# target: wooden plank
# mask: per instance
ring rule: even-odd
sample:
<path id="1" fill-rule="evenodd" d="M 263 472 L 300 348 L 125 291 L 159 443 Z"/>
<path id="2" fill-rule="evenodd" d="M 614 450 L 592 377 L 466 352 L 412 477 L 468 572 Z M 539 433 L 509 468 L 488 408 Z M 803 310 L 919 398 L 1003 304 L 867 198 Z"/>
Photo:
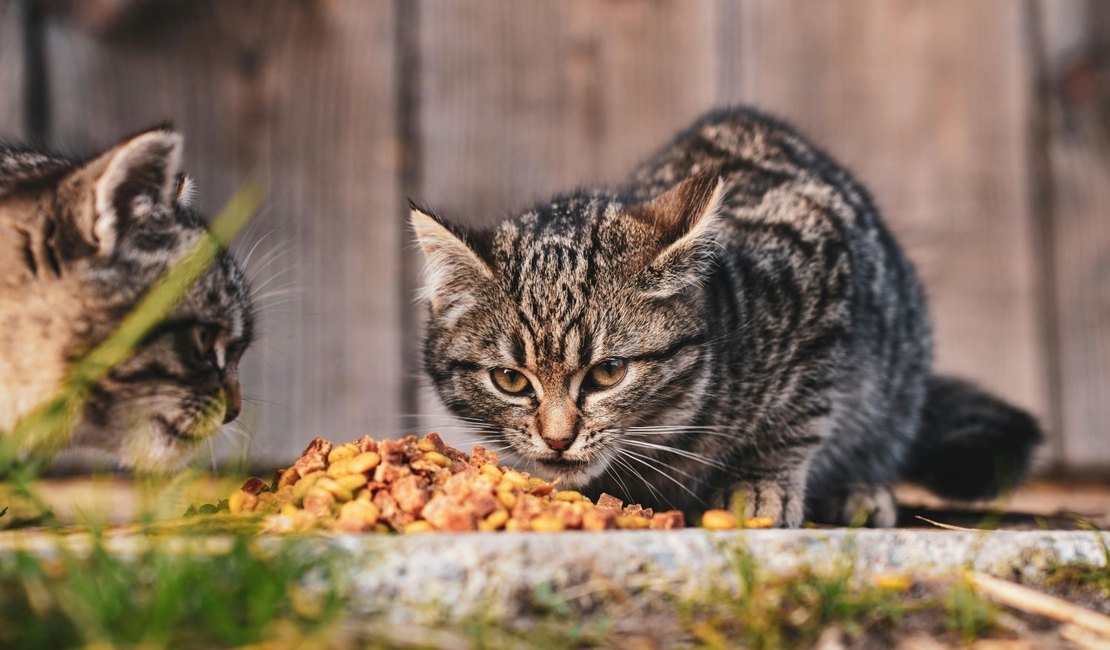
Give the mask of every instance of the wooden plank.
<path id="1" fill-rule="evenodd" d="M 1028 96 L 1030 74 L 1025 50 L 1023 4 L 1002 0 L 977 1 L 851 0 L 829 2 L 745 0 L 739 4 L 723 3 L 720 19 L 722 62 L 721 100 L 753 103 L 792 121 L 850 167 L 871 191 L 924 278 L 934 318 L 938 370 L 969 378 L 1038 414 L 1047 414 L 1046 389 L 1038 318 L 1037 265 L 1029 203 Z"/>
<path id="2" fill-rule="evenodd" d="M 125 14 L 112 24 L 57 19 L 48 26 L 56 143 L 71 147 L 101 146 L 126 133 L 170 118 L 185 133 L 187 165 L 199 182 L 199 203 L 211 213 L 248 177 L 260 178 L 270 193 L 267 205 L 242 243 L 248 248 L 262 240 L 251 261 L 257 288 L 271 295 L 261 321 L 262 340 L 244 361 L 243 382 L 249 401 L 242 420 L 255 433 L 251 460 L 256 464 L 287 462 L 315 434 L 346 440 L 368 431 L 377 419 L 395 417 L 400 388 L 399 261 L 402 222 L 398 210 L 395 128 L 394 24 L 392 3 L 339 0 L 327 3 L 281 2 L 206 2 L 153 6 L 134 29 Z M 220 449 L 223 457 L 236 456 L 235 444 Z M 99 24 L 102 36 L 81 26 Z"/>
<path id="3" fill-rule="evenodd" d="M 1110 469 L 1110 308 L 1110 158 L 1110 117 L 1105 110 L 1110 103 L 1110 63 L 1104 56 L 1110 49 L 1110 9 L 1100 0 L 1069 1 L 1043 0 L 1039 3 L 1044 80 L 1050 192 L 1046 218 L 1046 236 L 1053 248 L 1051 255 L 1058 358 L 1063 435 L 1059 443 L 1060 460 L 1069 471 L 1105 472 Z"/>
<path id="4" fill-rule="evenodd" d="M 591 0 L 549 0 L 507 3 L 496 0 L 431 0 L 419 4 L 419 134 L 422 153 L 421 182 L 415 197 L 446 215 L 470 223 L 488 223 L 528 203 L 579 185 L 619 180 L 641 158 L 713 103 L 715 92 L 714 4 L 708 1 L 598 2 Z M 437 426 L 445 419 L 438 400 L 425 384 L 421 402 L 424 426 Z"/>
<path id="5" fill-rule="evenodd" d="M 14 2 L 0 2 L 0 90 L 0 140 L 19 140 L 24 137 L 23 90 L 24 81 L 23 76 L 24 60 L 23 60 L 21 27 L 22 17 L 19 6 Z"/>

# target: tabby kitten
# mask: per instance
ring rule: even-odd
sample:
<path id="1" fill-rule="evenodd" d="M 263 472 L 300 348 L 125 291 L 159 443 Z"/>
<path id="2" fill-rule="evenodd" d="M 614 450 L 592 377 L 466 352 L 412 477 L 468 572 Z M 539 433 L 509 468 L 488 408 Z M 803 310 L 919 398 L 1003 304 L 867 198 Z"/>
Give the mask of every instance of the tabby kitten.
<path id="1" fill-rule="evenodd" d="M 492 442 L 504 444 L 531 470 L 592 493 L 607 491 L 637 501 L 697 511 L 741 498 L 748 515 L 771 517 L 778 526 L 797 527 L 807 517 L 843 525 L 865 514 L 872 525 L 895 525 L 896 508 L 889 486 L 900 479 L 919 481 L 944 496 L 967 499 L 988 497 L 1019 480 L 1041 435 L 1031 416 L 958 380 L 931 374 L 930 326 L 920 282 L 866 193 L 842 167 L 781 123 L 745 108 L 709 113 L 633 172 L 625 187 L 565 194 L 487 229 L 468 229 L 415 207 L 410 217 L 426 259 L 426 292 L 431 310 L 424 350 L 425 367 L 445 404 L 457 415 L 476 421 Z"/>
<path id="2" fill-rule="evenodd" d="M 209 236 L 202 218 L 189 207 L 191 182 L 181 174 L 183 137 L 161 127 L 132 137 L 91 160 L 79 161 L 29 148 L 0 145 L 0 432 L 8 431 L 59 388 L 71 364 L 110 334 L 154 282 L 200 238 Z M 238 264 L 225 251 L 163 323 L 129 360 L 112 369 L 93 389 L 73 437 L 73 445 L 97 448 L 114 454 L 124 466 L 146 471 L 168 471 L 186 463 L 202 441 L 239 414 L 241 401 L 237 370 L 240 357 L 252 338 L 252 311 L 246 283 Z"/>

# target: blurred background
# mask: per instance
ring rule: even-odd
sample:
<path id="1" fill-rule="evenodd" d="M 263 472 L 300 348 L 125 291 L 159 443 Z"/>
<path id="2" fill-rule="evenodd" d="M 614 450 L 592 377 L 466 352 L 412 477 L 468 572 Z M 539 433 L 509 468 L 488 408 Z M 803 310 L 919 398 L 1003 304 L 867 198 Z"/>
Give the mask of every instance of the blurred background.
<path id="1" fill-rule="evenodd" d="M 212 214 L 249 178 L 261 178 L 268 192 L 267 204 L 238 244 L 263 295 L 262 339 L 246 360 L 244 430 L 218 443 L 216 457 L 263 467 L 289 462 L 313 435 L 342 440 L 443 427 L 446 417 L 419 375 L 420 306 L 414 303 L 420 260 L 405 226 L 407 196 L 456 219 L 487 222 L 561 189 L 621 179 L 631 166 L 708 108 L 748 103 L 786 118 L 852 169 L 872 193 L 925 279 L 934 317 L 939 369 L 970 378 L 1038 414 L 1051 435 L 1040 460 L 1043 471 L 1105 477 L 1110 464 L 1110 2 L 1095 0 L 94 0 L 0 0 L 0 136 L 82 154 L 108 146 L 126 134 L 169 119 L 186 135 L 187 166 L 199 185 L 198 204 Z"/>

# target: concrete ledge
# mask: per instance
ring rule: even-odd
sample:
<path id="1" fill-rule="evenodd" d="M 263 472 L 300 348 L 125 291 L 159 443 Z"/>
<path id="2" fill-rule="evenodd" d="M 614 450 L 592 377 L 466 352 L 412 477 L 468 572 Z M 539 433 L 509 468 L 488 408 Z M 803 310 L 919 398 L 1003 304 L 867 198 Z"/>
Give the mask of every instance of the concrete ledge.
<path id="1" fill-rule="evenodd" d="M 291 541 L 309 555 L 330 556 L 348 568 L 353 591 L 348 606 L 349 613 L 379 616 L 396 623 L 440 623 L 475 615 L 513 617 L 527 611 L 538 586 L 562 596 L 626 590 L 630 593 L 655 590 L 681 597 L 702 591 L 717 579 L 729 580 L 728 562 L 734 550 L 746 547 L 763 573 L 785 573 L 806 566 L 820 569 L 850 561 L 858 574 L 903 574 L 926 577 L 958 574 L 965 567 L 1004 577 L 1035 581 L 1056 565 L 1080 561 L 1100 567 L 1106 563 L 1101 541 L 1110 545 L 1110 534 L 1085 531 L 1020 531 L 964 532 L 941 530 L 757 530 L 713 533 L 696 529 L 676 531 L 615 531 L 595 533 L 497 533 L 398 535 L 354 535 L 330 537 L 262 538 L 264 545 Z M 21 549 L 49 555 L 55 551 L 60 537 L 26 531 L 0 533 L 0 553 Z M 209 553 L 228 548 L 233 539 L 225 536 L 159 538 L 158 543 L 177 545 L 182 552 Z M 126 554 L 141 550 L 150 541 L 141 535 L 112 536 L 106 541 L 111 551 Z M 63 537 L 67 546 L 78 551 L 90 542 L 88 535 Z"/>
<path id="2" fill-rule="evenodd" d="M 850 560 L 860 574 L 885 573 L 927 576 L 952 575 L 967 567 L 1004 577 L 1036 580 L 1054 565 L 1079 561 L 1101 566 L 1106 562 L 1097 533 L 1081 531 L 1001 531 L 985 533 L 907 530 L 773 530 L 721 533 L 687 530 L 670 532 L 643 531 L 545 534 L 523 533 L 405 536 L 401 537 L 337 537 L 326 542 L 334 550 L 348 556 L 357 593 L 351 607 L 367 614 L 382 614 L 395 621 L 422 620 L 432 611 L 436 618 L 455 618 L 479 613 L 511 615 L 539 585 L 548 585 L 554 593 L 584 593 L 591 584 L 637 589 L 648 585 L 681 597 L 706 588 L 714 578 L 727 576 L 730 550 L 745 544 L 763 572 L 787 572 L 807 565 L 819 568 Z M 1104 542 L 1110 543 L 1110 534 L 1102 533 Z"/>

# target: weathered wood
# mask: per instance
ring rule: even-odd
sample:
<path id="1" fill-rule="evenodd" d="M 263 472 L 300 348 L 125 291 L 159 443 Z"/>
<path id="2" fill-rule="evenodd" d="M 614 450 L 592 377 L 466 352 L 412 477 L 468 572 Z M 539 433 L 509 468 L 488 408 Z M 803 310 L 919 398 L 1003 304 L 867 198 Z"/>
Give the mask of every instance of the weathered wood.
<path id="1" fill-rule="evenodd" d="M 325 3 L 211 1 L 169 5 L 175 13 L 153 11 L 133 30 L 121 19 L 106 34 L 93 34 L 72 23 L 55 19 L 48 28 L 55 141 L 67 147 L 101 146 L 126 133 L 170 118 L 185 133 L 187 165 L 199 182 L 199 203 L 211 213 L 247 178 L 259 178 L 269 193 L 268 203 L 243 240 L 245 250 L 262 241 L 250 262 L 262 299 L 261 341 L 245 360 L 243 382 L 248 401 L 242 421 L 255 435 L 250 461 L 259 464 L 286 462 L 315 434 L 342 439 L 362 435 L 374 419 L 395 415 L 401 383 L 398 276 L 402 221 L 398 215 L 394 96 L 393 3 L 350 0 Z"/>
<path id="2" fill-rule="evenodd" d="M 714 4 L 702 1 L 608 2 L 550 0 L 508 3 L 495 0 L 422 1 L 419 14 L 419 129 L 423 161 L 418 199 L 451 217 L 472 223 L 489 222 L 529 203 L 580 184 L 619 180 L 636 162 L 713 102 L 715 81 L 713 34 Z M 426 390 L 421 404 L 428 424 L 444 419 L 437 399 Z"/>
<path id="3" fill-rule="evenodd" d="M 23 132 L 24 124 L 23 103 L 23 69 L 24 65 L 21 38 L 21 14 L 19 6 L 14 2 L 0 0 L 0 141 L 21 139 L 26 136 Z"/>
<path id="4" fill-rule="evenodd" d="M 1006 0 L 917 2 L 910 0 L 850 0 L 831 2 L 745 0 L 738 6 L 726 2 L 720 25 L 722 61 L 736 61 L 722 81 L 722 100 L 753 103 L 788 118 L 855 170 L 869 188 L 924 277 L 934 318 L 938 369 L 969 378 L 1038 413 L 1045 413 L 1045 387 L 1038 326 L 1037 268 L 1029 203 L 1028 136 L 1030 74 L 1026 58 L 1022 4 Z"/>
<path id="5" fill-rule="evenodd" d="M 1064 466 L 1072 470 L 1105 471 L 1110 465 L 1110 260 L 1110 111 L 1110 59 L 1110 9 L 1100 0 L 1069 1 L 1041 0 L 1040 8 L 1045 101 L 1047 115 L 1050 198 L 1046 214 L 1053 266 L 1051 274 L 1059 366 L 1061 420 L 1064 434 L 1059 443 L 1059 457 Z"/>

